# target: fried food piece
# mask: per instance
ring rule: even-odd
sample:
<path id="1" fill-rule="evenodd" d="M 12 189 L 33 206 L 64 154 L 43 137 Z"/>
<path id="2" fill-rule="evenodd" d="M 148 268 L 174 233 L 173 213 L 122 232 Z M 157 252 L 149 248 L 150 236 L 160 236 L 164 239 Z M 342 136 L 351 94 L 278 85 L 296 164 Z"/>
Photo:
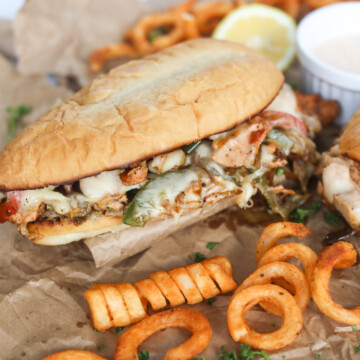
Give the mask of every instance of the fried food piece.
<path id="1" fill-rule="evenodd" d="M 216 2 L 203 3 L 198 5 L 191 11 L 194 15 L 196 20 L 197 26 L 202 36 L 203 35 L 210 35 L 213 31 L 222 18 L 226 16 L 228 13 L 234 9 L 234 5 L 229 2 L 220 1 Z"/>
<path id="2" fill-rule="evenodd" d="M 66 350 L 68 351 L 64 351 L 56 353 L 55 353 L 44 358 L 41 360 L 106 360 L 106 359 L 95 354 L 91 352 L 87 351 L 71 350 Z"/>
<path id="3" fill-rule="evenodd" d="M 329 5 L 344 1 L 350 1 L 348 0 L 305 0 L 305 3 L 312 9 L 316 9 L 320 7 Z"/>
<path id="4" fill-rule="evenodd" d="M 114 360 L 134 360 L 138 359 L 138 346 L 157 331 L 171 327 L 178 327 L 186 329 L 192 333 L 192 337 L 182 344 L 169 350 L 164 357 L 165 360 L 175 360 L 179 359 L 186 360 L 190 360 L 205 349 L 209 344 L 212 332 L 209 322 L 206 317 L 197 311 L 190 309 L 179 308 L 165 311 L 149 316 L 123 333 L 118 340 L 114 356 Z"/>
<path id="5" fill-rule="evenodd" d="M 149 302 L 154 311 L 162 309 L 169 303 L 172 307 L 186 303 L 194 304 L 222 293 L 226 293 L 235 289 L 237 285 L 233 278 L 231 264 L 227 258 L 218 256 L 184 267 L 171 270 L 167 272 L 161 271 L 151 274 L 150 279 L 142 280 L 132 285 L 128 283 L 113 284 L 98 284 L 83 293 L 89 304 L 94 327 L 99 331 L 104 331 L 112 327 L 125 326 L 137 322 L 146 316 L 147 307 Z"/>
<path id="6" fill-rule="evenodd" d="M 284 237 L 289 236 L 296 236 L 300 238 L 300 239 L 313 234 L 311 230 L 307 227 L 301 223 L 283 222 L 279 222 L 271 224 L 264 229 L 261 235 L 257 245 L 255 257 L 256 262 L 259 264 L 260 260 L 268 250 L 276 245 L 278 241 Z"/>
<path id="7" fill-rule="evenodd" d="M 294 287 L 295 291 L 294 297 L 297 304 L 303 312 L 310 299 L 310 288 L 303 272 L 298 269 L 295 265 L 284 262 L 272 262 L 260 267 L 246 279 L 242 283 L 237 289 L 235 293 L 236 294 L 245 289 L 255 285 L 261 285 L 271 283 L 272 279 L 277 278 L 283 278 Z M 282 313 L 278 306 L 268 301 L 266 301 L 259 304 L 268 312 L 282 317 Z"/>
<path id="8" fill-rule="evenodd" d="M 339 113 L 340 107 L 336 100 L 326 100 L 322 98 L 319 94 L 314 94 L 308 95 L 295 91 L 297 102 L 301 112 L 309 115 L 318 117 L 323 126 L 325 126 L 332 122 Z"/>
<path id="9" fill-rule="evenodd" d="M 267 350 L 276 350 L 291 344 L 296 338 L 302 329 L 303 321 L 302 313 L 293 296 L 288 292 L 279 286 L 270 284 L 264 285 L 255 285 L 235 293 L 230 301 L 227 312 L 227 318 L 228 330 L 233 340 L 242 343 L 249 345 L 255 348 Z M 281 328 L 271 333 L 259 333 L 250 329 L 243 315 L 251 308 L 262 301 L 270 301 L 280 308 L 284 318 Z"/>
<path id="10" fill-rule="evenodd" d="M 357 259 L 357 253 L 352 244 L 344 241 L 339 241 L 328 247 L 325 247 L 319 254 L 319 258 L 315 267 L 311 284 L 312 296 L 320 311 L 330 318 L 341 323 L 349 325 L 360 324 L 360 306 L 350 309 L 346 309 L 341 305 L 333 301 L 329 292 L 329 282 L 333 268 L 337 265 L 337 267 L 346 268 L 355 264 Z"/>
<path id="11" fill-rule="evenodd" d="M 302 244 L 294 243 L 289 243 L 287 244 L 281 244 L 274 247 L 270 249 L 263 255 L 259 261 L 258 266 L 261 267 L 267 264 L 274 262 L 284 262 L 294 257 L 299 259 L 304 269 L 304 272 L 309 285 L 310 287 L 310 284 L 314 268 L 317 261 L 318 257 L 314 251 L 307 246 Z"/>
<path id="12" fill-rule="evenodd" d="M 130 186 L 142 183 L 142 182 L 146 181 L 147 177 L 148 171 L 147 167 L 141 166 L 137 166 L 135 167 L 130 169 L 120 174 L 120 178 L 122 182 L 125 186 Z"/>
<path id="13" fill-rule="evenodd" d="M 288 13 L 288 14 L 294 18 L 298 16 L 300 10 L 300 6 L 301 6 L 300 0 L 255 0 L 256 3 L 259 3 L 271 6 L 277 7 Z"/>
<path id="14" fill-rule="evenodd" d="M 131 45 L 124 43 L 120 43 L 118 44 L 114 44 L 105 46 L 97 49 L 92 52 L 90 56 L 90 70 L 95 73 L 101 71 L 103 67 L 105 61 L 123 57 L 127 57 L 132 59 L 140 57 L 135 50 Z"/>

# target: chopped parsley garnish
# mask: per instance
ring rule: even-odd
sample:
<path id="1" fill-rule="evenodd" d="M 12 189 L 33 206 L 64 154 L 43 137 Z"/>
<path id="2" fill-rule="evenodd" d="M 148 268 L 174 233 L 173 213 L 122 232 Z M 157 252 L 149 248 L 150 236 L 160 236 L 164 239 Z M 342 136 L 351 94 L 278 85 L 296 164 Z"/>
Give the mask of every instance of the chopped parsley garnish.
<path id="1" fill-rule="evenodd" d="M 207 304 L 209 305 L 211 305 L 217 300 L 215 298 L 210 298 L 207 300 Z"/>
<path id="2" fill-rule="evenodd" d="M 93 331 L 99 333 L 99 331 L 95 328 L 93 328 Z"/>
<path id="3" fill-rule="evenodd" d="M 358 330 L 357 326 L 355 325 L 350 326 L 352 327 L 352 331 L 354 331 L 354 332 Z"/>
<path id="4" fill-rule="evenodd" d="M 279 176 L 283 175 L 285 171 L 285 169 L 283 168 L 278 168 L 276 171 L 276 175 Z"/>
<path id="5" fill-rule="evenodd" d="M 165 35 L 166 32 L 164 28 L 162 27 L 158 27 L 160 28 L 156 28 L 149 31 L 148 35 L 148 39 L 151 44 L 156 38 L 157 38 L 163 35 Z"/>
<path id="6" fill-rule="evenodd" d="M 194 254 L 194 258 L 195 262 L 200 262 L 206 259 L 205 255 L 199 252 L 197 252 Z"/>
<path id="7" fill-rule="evenodd" d="M 208 244 L 207 242 L 206 248 L 210 250 L 212 250 L 220 243 L 218 242 L 209 242 Z"/>
<path id="8" fill-rule="evenodd" d="M 139 360 L 149 360 L 149 352 L 145 350 L 142 350 L 138 352 L 138 356 Z"/>
<path id="9" fill-rule="evenodd" d="M 105 345 L 104 344 L 100 344 L 98 347 L 98 351 L 102 351 L 104 349 Z"/>
<path id="10" fill-rule="evenodd" d="M 116 327 L 115 330 L 116 335 L 117 334 L 123 330 L 125 328 L 123 327 Z"/>
<path id="11" fill-rule="evenodd" d="M 272 323 L 272 326 L 275 327 L 277 325 L 274 323 Z"/>
<path id="12" fill-rule="evenodd" d="M 327 223 L 331 225 L 338 225 L 340 223 L 340 219 L 336 214 L 329 210 L 330 211 L 327 211 L 325 216 L 326 220 Z"/>
<path id="13" fill-rule="evenodd" d="M 264 351 L 252 350 L 250 346 L 245 344 L 240 344 L 240 353 L 237 354 L 235 350 L 228 352 L 224 346 L 221 347 L 220 350 L 219 358 L 226 360 L 253 360 L 255 359 L 255 355 L 259 355 L 263 357 L 266 360 L 271 360 L 271 359 L 268 354 Z"/>
<path id="14" fill-rule="evenodd" d="M 354 353 L 359 353 L 360 351 L 360 345 L 356 346 L 354 346 Z"/>
<path id="15" fill-rule="evenodd" d="M 283 354 L 281 358 L 284 359 L 287 357 L 284 355 Z"/>
<path id="16" fill-rule="evenodd" d="M 314 214 L 316 212 L 321 208 L 321 204 L 319 201 L 315 201 L 314 203 L 313 201 L 312 208 L 310 209 L 303 209 L 299 208 L 292 212 L 290 216 L 290 219 L 298 223 L 305 223 L 306 219 L 310 216 Z"/>
<path id="17" fill-rule="evenodd" d="M 316 360 L 321 360 L 322 359 L 322 355 L 320 354 L 316 354 Z"/>
<path id="18" fill-rule="evenodd" d="M 16 131 L 16 125 L 17 123 L 21 118 L 23 116 L 30 113 L 31 109 L 31 107 L 27 105 L 20 105 L 16 107 L 15 108 L 10 106 L 6 108 L 7 114 L 8 112 L 8 117 L 6 118 L 8 125 L 8 140 L 10 140 L 15 137 Z"/>
<path id="19" fill-rule="evenodd" d="M 202 358 L 197 358 L 197 360 L 206 360 L 206 358 L 204 357 L 200 357 Z"/>

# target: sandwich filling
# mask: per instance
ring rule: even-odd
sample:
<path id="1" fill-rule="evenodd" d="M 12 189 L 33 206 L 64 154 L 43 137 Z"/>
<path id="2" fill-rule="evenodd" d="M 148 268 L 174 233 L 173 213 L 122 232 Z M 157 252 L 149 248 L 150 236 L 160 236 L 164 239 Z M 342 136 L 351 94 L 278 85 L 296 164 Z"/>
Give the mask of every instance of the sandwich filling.
<path id="1" fill-rule="evenodd" d="M 225 198 L 236 196 L 236 203 L 243 208 L 252 206 L 252 198 L 258 191 L 264 196 L 271 211 L 279 214 L 286 219 L 291 212 L 306 200 L 306 187 L 309 178 L 312 174 L 318 159 L 315 145 L 309 136 L 322 129 L 318 118 L 300 111 L 295 95 L 289 86 L 285 85 L 278 96 L 270 106 L 259 115 L 229 131 L 209 137 L 175 150 L 132 165 L 124 169 L 103 172 L 97 175 L 81 179 L 77 182 L 35 190 L 13 191 L 0 194 L 0 222 L 9 221 L 19 224 L 20 232 L 31 239 L 27 225 L 39 222 L 80 224 L 89 220 L 95 220 L 101 216 L 119 217 L 128 226 L 144 226 L 147 221 L 157 220 L 170 216 L 177 217 L 208 204 L 214 204 Z"/>
<path id="2" fill-rule="evenodd" d="M 353 229 L 360 230 L 360 164 L 356 161 L 351 159 L 346 156 L 342 155 L 338 145 L 334 145 L 330 150 L 330 151 L 322 155 L 322 182 L 319 187 L 320 192 L 323 196 L 330 206 L 334 208 L 340 212 Z"/>

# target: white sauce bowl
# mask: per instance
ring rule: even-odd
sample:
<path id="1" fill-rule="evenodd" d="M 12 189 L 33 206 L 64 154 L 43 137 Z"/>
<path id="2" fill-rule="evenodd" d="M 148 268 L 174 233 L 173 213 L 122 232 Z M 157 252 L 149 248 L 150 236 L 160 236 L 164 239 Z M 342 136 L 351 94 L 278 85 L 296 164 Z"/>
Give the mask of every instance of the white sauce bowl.
<path id="1" fill-rule="evenodd" d="M 298 28 L 297 37 L 298 56 L 301 64 L 301 90 L 306 93 L 320 93 L 324 98 L 338 100 L 341 106 L 341 111 L 335 123 L 339 125 L 345 125 L 349 120 L 360 105 L 360 75 L 346 71 L 330 65 L 320 60 L 313 55 L 313 51 L 321 45 L 332 39 L 348 36 L 360 35 L 360 2 L 345 2 L 323 7 L 308 14 L 300 23 Z"/>

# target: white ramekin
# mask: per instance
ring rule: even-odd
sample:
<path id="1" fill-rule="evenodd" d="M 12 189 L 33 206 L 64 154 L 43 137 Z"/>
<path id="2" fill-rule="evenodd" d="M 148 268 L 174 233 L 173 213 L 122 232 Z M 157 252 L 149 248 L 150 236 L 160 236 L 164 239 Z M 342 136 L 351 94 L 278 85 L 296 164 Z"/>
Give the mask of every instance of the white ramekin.
<path id="1" fill-rule="evenodd" d="M 358 107 L 360 107 L 360 75 L 353 73 L 331 66 L 315 57 L 312 53 L 314 49 L 328 40 L 345 36 L 360 35 L 360 2 L 345 2 L 323 7 L 310 13 L 301 21 L 298 28 L 297 37 L 298 56 L 301 64 L 301 90 L 306 93 L 318 93 L 327 99 L 336 99 L 341 104 L 341 112 L 335 123 L 339 125 L 343 125 L 347 123 Z"/>

